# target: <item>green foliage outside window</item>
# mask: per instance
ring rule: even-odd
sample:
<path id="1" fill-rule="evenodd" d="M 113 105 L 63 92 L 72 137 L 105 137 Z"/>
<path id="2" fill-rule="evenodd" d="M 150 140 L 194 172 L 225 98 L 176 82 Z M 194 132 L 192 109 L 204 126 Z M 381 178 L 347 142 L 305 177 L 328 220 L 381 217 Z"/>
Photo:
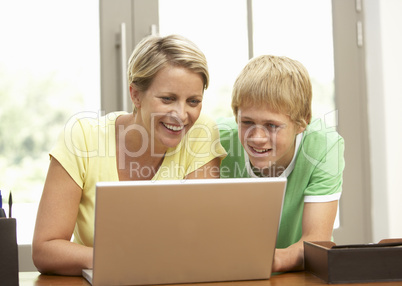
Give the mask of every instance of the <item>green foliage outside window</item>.
<path id="1" fill-rule="evenodd" d="M 49 152 L 67 120 L 71 115 L 72 110 L 76 110 L 77 106 L 82 106 L 82 95 L 66 84 L 62 77 L 55 73 L 38 75 L 28 72 L 19 72 L 14 74 L 6 73 L 4 68 L 0 68 L 0 116 L 0 188 L 6 193 L 12 189 L 14 202 L 37 202 L 40 196 L 46 176 L 49 160 Z"/>

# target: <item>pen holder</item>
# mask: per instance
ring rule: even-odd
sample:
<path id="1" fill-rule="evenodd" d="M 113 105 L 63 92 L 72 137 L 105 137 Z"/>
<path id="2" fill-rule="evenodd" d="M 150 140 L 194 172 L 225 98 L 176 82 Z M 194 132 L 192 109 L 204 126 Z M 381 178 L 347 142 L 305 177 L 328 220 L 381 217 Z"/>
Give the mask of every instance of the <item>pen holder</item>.
<path id="1" fill-rule="evenodd" d="M 16 219 L 12 218 L 0 218 L 0 284 L 3 285 L 11 285 L 9 286 L 19 285 L 18 254 L 18 249 L 16 237 Z"/>

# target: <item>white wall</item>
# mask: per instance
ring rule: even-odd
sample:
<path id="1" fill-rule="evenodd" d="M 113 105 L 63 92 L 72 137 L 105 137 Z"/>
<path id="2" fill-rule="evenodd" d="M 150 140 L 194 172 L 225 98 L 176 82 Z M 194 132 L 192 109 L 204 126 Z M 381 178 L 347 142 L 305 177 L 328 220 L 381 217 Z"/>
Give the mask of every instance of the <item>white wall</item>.
<path id="1" fill-rule="evenodd" d="M 386 135 L 386 155 L 388 159 L 387 167 L 388 195 L 389 209 L 388 210 L 390 228 L 389 233 L 389 237 L 402 237 L 402 225 L 401 221 L 402 213 L 402 188 L 401 184 L 402 172 L 400 166 L 402 162 L 402 38 L 401 34 L 402 26 L 402 19 L 401 15 L 402 7 L 402 1 L 398 0 L 382 0 L 380 5 L 381 19 L 381 27 L 383 43 L 384 91 L 384 98 L 386 126 L 385 125 Z"/>
<path id="2" fill-rule="evenodd" d="M 364 2 L 365 20 L 366 25 L 365 30 L 368 105 L 370 141 L 371 177 L 372 192 L 371 197 L 372 204 L 373 243 L 383 238 L 402 237 L 402 224 L 399 220 L 402 216 L 402 188 L 401 184 L 402 172 L 400 165 L 402 161 L 402 39 L 401 35 L 402 21 L 400 14 L 402 10 L 402 0 L 367 0 Z"/>

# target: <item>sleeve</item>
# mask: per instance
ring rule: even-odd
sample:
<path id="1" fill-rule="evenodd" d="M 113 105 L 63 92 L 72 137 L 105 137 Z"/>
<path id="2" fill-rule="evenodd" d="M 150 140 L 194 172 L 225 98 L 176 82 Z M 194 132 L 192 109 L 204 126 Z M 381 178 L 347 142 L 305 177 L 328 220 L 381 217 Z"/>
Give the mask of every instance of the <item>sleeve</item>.
<path id="1" fill-rule="evenodd" d="M 304 193 L 304 202 L 327 202 L 337 200 L 339 200 L 342 192 L 343 172 L 345 164 L 344 159 L 344 139 L 337 134 L 336 140 L 334 140 L 332 146 L 327 144 L 326 150 L 320 160 L 316 162 L 315 167 L 310 178 L 310 182 Z"/>
<path id="2" fill-rule="evenodd" d="M 88 153 L 87 148 L 85 134 L 83 127 L 82 122 L 78 120 L 73 120 L 66 124 L 64 129 L 60 134 L 56 143 L 49 155 L 58 161 L 77 184 L 83 189 L 85 174 L 87 167 L 89 151 Z"/>
<path id="3" fill-rule="evenodd" d="M 185 151 L 187 156 L 188 162 L 187 161 L 188 168 L 186 173 L 188 174 L 192 172 L 201 167 L 213 159 L 218 157 L 221 161 L 225 158 L 227 154 L 220 141 L 219 130 L 214 120 L 205 115 L 201 115 L 197 121 L 192 128 L 191 128 L 186 136 L 185 145 Z"/>

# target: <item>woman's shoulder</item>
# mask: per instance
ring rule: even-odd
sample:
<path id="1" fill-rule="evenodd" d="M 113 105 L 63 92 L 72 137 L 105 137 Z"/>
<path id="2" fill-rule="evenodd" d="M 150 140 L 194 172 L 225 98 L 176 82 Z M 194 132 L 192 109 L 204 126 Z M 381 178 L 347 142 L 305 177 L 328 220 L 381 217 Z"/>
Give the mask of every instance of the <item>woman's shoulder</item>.
<path id="1" fill-rule="evenodd" d="M 200 114 L 200 115 L 197 120 L 191 128 L 187 133 L 184 140 L 188 140 L 190 138 L 202 138 L 219 137 L 218 128 L 217 128 L 215 120 L 214 120 L 208 115 L 204 114 Z"/>
<path id="2" fill-rule="evenodd" d="M 199 125 L 215 126 L 216 125 L 216 121 L 210 116 L 206 114 L 202 113 L 201 113 L 194 125 L 196 126 Z"/>
<path id="3" fill-rule="evenodd" d="M 126 113 L 124 112 L 114 112 L 102 115 L 97 112 L 84 112 L 77 114 L 71 118 L 65 125 L 60 135 L 62 138 L 58 141 L 65 142 L 69 142 L 72 144 L 79 146 L 85 146 L 92 143 L 96 144 L 99 140 L 103 142 L 105 137 L 110 136 L 114 137 L 114 131 L 115 124 L 117 117 Z"/>
<path id="4" fill-rule="evenodd" d="M 129 113 L 123 111 L 119 111 L 117 112 L 113 112 L 106 114 L 102 114 L 98 112 L 85 112 L 81 113 L 76 116 L 75 117 L 75 122 L 79 122 L 81 126 L 85 129 L 86 128 L 100 127 L 100 128 L 109 126 L 110 125 L 114 125 L 118 117 Z"/>

